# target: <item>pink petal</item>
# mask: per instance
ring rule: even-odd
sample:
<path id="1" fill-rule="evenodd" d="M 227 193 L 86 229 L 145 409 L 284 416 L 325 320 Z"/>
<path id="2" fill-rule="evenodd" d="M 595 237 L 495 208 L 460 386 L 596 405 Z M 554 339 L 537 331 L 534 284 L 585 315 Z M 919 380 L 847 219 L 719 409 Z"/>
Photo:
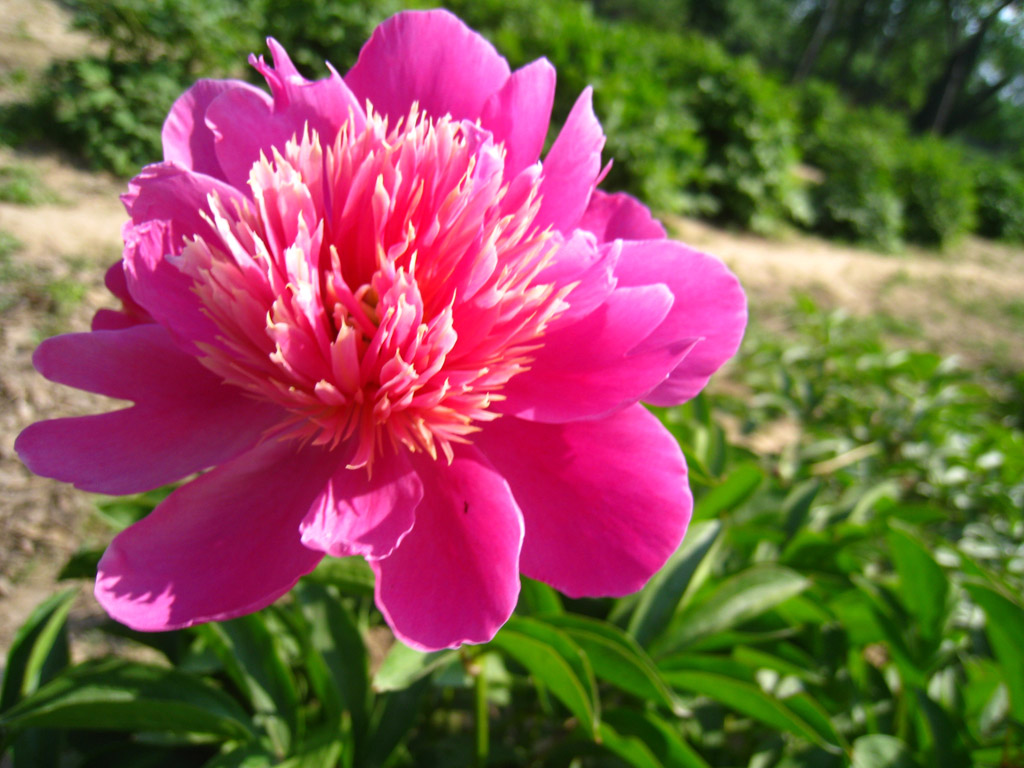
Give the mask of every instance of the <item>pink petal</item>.
<path id="1" fill-rule="evenodd" d="M 600 242 L 604 242 L 619 239 L 631 240 L 662 239 L 666 237 L 665 229 L 652 215 L 647 207 L 631 196 L 622 192 L 611 194 L 595 189 L 588 206 L 578 226 L 595 234 Z"/>
<path id="2" fill-rule="evenodd" d="M 616 289 L 603 305 L 578 322 L 545 335 L 545 344 L 537 353 L 528 370 L 512 378 L 501 393 L 508 398 L 496 408 L 505 413 L 536 421 L 557 422 L 596 418 L 633 404 L 662 382 L 681 360 L 692 344 L 685 342 L 634 352 L 665 318 L 673 305 L 672 295 L 664 285 Z"/>
<path id="3" fill-rule="evenodd" d="M 542 203 L 536 222 L 540 226 L 550 225 L 555 229 L 568 233 L 575 227 L 587 208 L 591 194 L 596 186 L 601 166 L 601 150 L 606 139 L 592 108 L 592 90 L 588 87 L 581 93 L 544 161 L 543 168 L 544 179 L 540 188 Z"/>
<path id="4" fill-rule="evenodd" d="M 92 321 L 92 330 L 118 330 L 142 323 L 149 323 L 154 322 L 150 314 L 132 298 L 127 286 L 123 260 L 118 260 L 107 271 L 105 277 L 105 285 L 112 294 L 122 301 L 122 310 L 99 309 L 95 314 Z"/>
<path id="5" fill-rule="evenodd" d="M 645 341 L 641 348 L 648 351 L 662 345 L 674 346 L 681 339 L 699 339 L 693 348 L 672 372 L 668 379 L 645 397 L 644 401 L 657 405 L 674 405 L 694 397 L 706 384 L 711 375 L 735 353 L 742 339 L 747 319 L 746 299 L 737 278 L 718 260 L 672 240 L 625 242 L 615 273 L 620 285 L 639 285 L 657 282 L 668 286 L 675 298 L 672 311 Z"/>
<path id="6" fill-rule="evenodd" d="M 505 175 L 509 179 L 526 167 L 538 161 L 546 138 L 554 98 L 556 77 L 555 68 L 545 59 L 539 59 L 512 73 L 500 90 L 490 96 L 483 108 L 480 120 L 481 125 L 492 133 L 496 142 L 504 142 L 507 153 L 505 164 Z"/>
<path id="7" fill-rule="evenodd" d="M 52 381 L 117 398 L 135 401 L 135 406 L 109 413 L 36 422 L 21 433 L 15 447 L 25 464 L 36 474 L 74 483 L 79 489 L 110 494 L 127 494 L 155 488 L 231 459 L 254 445 L 283 415 L 277 407 L 256 401 L 227 386 L 195 360 L 178 349 L 165 329 L 151 323 L 117 330 L 65 335 L 48 339 L 37 349 L 33 359 L 39 372 Z"/>
<path id="8" fill-rule="evenodd" d="M 524 574 L 547 583 L 570 596 L 618 596 L 637 591 L 676 549 L 686 531 L 692 508 L 684 457 L 672 435 L 643 406 L 635 405 L 604 419 L 552 425 L 505 417 L 489 424 L 476 437 L 476 443 L 508 481 L 523 513 L 526 531 L 520 563 Z"/>
<path id="9" fill-rule="evenodd" d="M 414 463 L 423 483 L 424 497 L 416 511 L 416 525 L 390 557 L 370 563 L 377 574 L 376 601 L 396 634 L 404 643 L 423 651 L 489 641 L 513 611 L 519 592 L 518 564 L 523 531 L 521 514 L 504 479 L 473 447 L 460 450 L 451 464 L 417 457 Z"/>
<path id="10" fill-rule="evenodd" d="M 198 81 L 176 100 L 163 126 L 161 135 L 165 161 L 177 163 L 191 170 L 221 179 L 225 179 L 214 148 L 214 135 L 205 122 L 206 111 L 214 100 L 227 91 L 238 90 L 261 94 L 256 88 L 240 80 L 212 80 L 204 79 Z"/>
<path id="11" fill-rule="evenodd" d="M 479 118 L 488 98 L 504 85 L 510 74 L 506 60 L 498 54 L 492 45 L 446 10 L 401 12 L 379 25 L 361 51 L 357 62 L 344 79 L 361 104 L 369 101 L 376 112 L 387 115 L 391 122 L 407 116 L 414 101 L 430 116 L 437 119 L 449 113 L 455 120 Z"/>
<path id="12" fill-rule="evenodd" d="M 244 200 L 236 190 L 217 180 L 171 164 L 150 165 L 130 183 L 130 192 L 123 197 L 132 219 L 122 230 L 124 241 L 124 271 L 132 298 L 158 322 L 168 327 L 186 351 L 197 351 L 196 342 L 215 344 L 218 333 L 216 326 L 202 310 L 200 301 L 192 289 L 192 281 L 165 257 L 180 253 L 186 237 L 202 236 L 207 242 L 218 243 L 220 239 L 210 222 L 201 216 L 201 212 L 209 210 L 208 195 L 217 195 L 228 209 Z"/>
<path id="13" fill-rule="evenodd" d="M 365 467 L 350 469 L 342 465 L 329 480 L 323 492 L 302 522 L 300 527 L 303 545 L 337 557 L 363 555 L 370 559 L 386 558 L 412 528 L 415 520 L 415 510 L 423 496 L 423 484 L 412 468 L 404 450 L 391 456 L 377 459 L 369 476 Z"/>
<path id="14" fill-rule="evenodd" d="M 272 98 L 257 89 L 227 91 L 211 102 L 206 112 L 206 122 L 215 137 L 214 149 L 225 178 L 235 187 L 248 193 L 248 179 L 251 166 L 259 160 L 261 151 L 270 159 L 273 146 L 281 150 L 292 137 L 301 139 L 307 129 L 318 132 L 324 144 L 331 144 L 342 126 L 351 118 L 357 130 L 362 130 L 365 122 L 361 101 L 354 96 L 339 74 L 328 63 L 329 77 L 315 81 L 306 80 L 296 70 L 283 47 L 271 38 L 267 42 L 273 56 L 274 66 L 267 65 L 262 57 L 250 57 L 250 63 L 265 77 L 272 92 Z"/>
<path id="15" fill-rule="evenodd" d="M 95 591 L 98 600 L 113 618 L 139 631 L 159 631 L 189 626 L 200 622 L 222 620 L 258 610 L 289 590 L 300 577 L 312 570 L 323 556 L 301 545 L 298 525 L 337 465 L 337 455 L 313 448 L 298 449 L 296 441 L 269 441 L 176 490 L 148 516 L 117 535 L 100 561 Z"/>

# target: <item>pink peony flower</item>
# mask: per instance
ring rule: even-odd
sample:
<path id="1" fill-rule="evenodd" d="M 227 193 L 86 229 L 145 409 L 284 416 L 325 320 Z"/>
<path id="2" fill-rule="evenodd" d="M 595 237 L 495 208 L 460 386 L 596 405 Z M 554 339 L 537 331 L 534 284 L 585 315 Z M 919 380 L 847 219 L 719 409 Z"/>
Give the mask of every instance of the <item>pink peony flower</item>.
<path id="1" fill-rule="evenodd" d="M 445 11 L 401 13 L 378 27 L 349 73 L 307 82 L 272 39 L 273 66 L 251 57 L 271 95 L 239 81 L 200 81 L 177 100 L 163 128 L 164 162 L 145 167 L 125 195 L 124 257 L 106 276 L 123 307 L 96 313 L 92 331 L 50 338 L 35 352 L 35 367 L 52 381 L 133 402 L 121 411 L 35 423 L 20 435 L 16 448 L 32 471 L 108 495 L 140 492 L 204 471 L 115 538 L 100 563 L 95 595 L 113 618 L 140 630 L 163 630 L 237 616 L 270 604 L 327 555 L 366 557 L 376 574 L 376 602 L 399 638 L 415 648 L 434 649 L 490 640 L 517 604 L 520 571 L 573 596 L 621 595 L 639 589 L 679 545 L 692 512 L 684 459 L 673 437 L 637 401 L 669 406 L 692 398 L 739 345 L 746 319 L 745 298 L 734 276 L 718 261 L 670 240 L 644 206 L 626 195 L 600 193 L 602 131 L 584 90 L 542 164 L 539 159 L 549 124 L 556 72 L 543 58 L 512 73 L 491 45 Z"/>

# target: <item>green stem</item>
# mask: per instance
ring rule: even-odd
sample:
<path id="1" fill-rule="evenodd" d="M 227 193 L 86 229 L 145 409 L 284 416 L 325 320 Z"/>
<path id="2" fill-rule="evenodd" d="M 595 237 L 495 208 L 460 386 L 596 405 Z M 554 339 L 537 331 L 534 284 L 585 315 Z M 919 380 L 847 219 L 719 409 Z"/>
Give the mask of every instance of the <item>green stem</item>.
<path id="1" fill-rule="evenodd" d="M 475 661 L 474 681 L 476 730 L 475 768 L 484 768 L 488 762 L 489 750 L 489 719 L 487 697 L 487 682 L 484 670 L 482 657 L 478 657 Z"/>

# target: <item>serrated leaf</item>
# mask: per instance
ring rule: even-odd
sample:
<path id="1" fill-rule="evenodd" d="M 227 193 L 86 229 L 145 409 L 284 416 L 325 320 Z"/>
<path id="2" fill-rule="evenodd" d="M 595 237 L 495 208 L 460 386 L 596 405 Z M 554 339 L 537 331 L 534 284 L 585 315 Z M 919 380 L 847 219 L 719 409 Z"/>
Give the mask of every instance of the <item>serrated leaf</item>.
<path id="1" fill-rule="evenodd" d="M 69 669 L 0 716 L 0 726 L 15 732 L 32 727 L 205 734 L 226 738 L 249 739 L 254 733 L 244 710 L 226 694 L 195 677 L 170 669 L 114 659 L 87 662 Z"/>
<path id="2" fill-rule="evenodd" d="M 771 609 L 808 588 L 811 582 L 799 573 L 777 565 L 757 565 L 726 579 L 701 601 L 690 604 L 673 619 L 670 629 L 654 649 L 655 655 L 662 655 L 687 645 L 700 638 L 731 629 Z"/>
<path id="3" fill-rule="evenodd" d="M 718 520 L 692 524 L 681 545 L 662 568 L 641 591 L 638 604 L 628 624 L 628 631 L 644 648 L 669 625 L 672 616 L 681 602 L 699 565 L 707 558 L 722 529 L 722 524 Z"/>
<path id="4" fill-rule="evenodd" d="M 589 661 L 578 646 L 563 632 L 536 620 L 513 616 L 491 642 L 492 646 L 503 652 L 524 667 L 573 713 L 587 732 L 596 738 L 599 725 L 599 708 L 594 677 Z"/>
<path id="5" fill-rule="evenodd" d="M 678 715 L 682 714 L 685 709 L 663 679 L 660 672 L 640 646 L 620 629 L 609 623 L 574 614 L 547 617 L 548 623 L 566 632 L 587 655 L 596 678 L 607 682 L 644 701 L 658 702 Z"/>

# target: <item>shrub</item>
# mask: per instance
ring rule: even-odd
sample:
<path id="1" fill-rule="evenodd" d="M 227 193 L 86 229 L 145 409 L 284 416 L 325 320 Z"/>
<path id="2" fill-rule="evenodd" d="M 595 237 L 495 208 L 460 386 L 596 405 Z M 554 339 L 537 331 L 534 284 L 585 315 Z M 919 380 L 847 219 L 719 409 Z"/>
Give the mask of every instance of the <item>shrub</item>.
<path id="1" fill-rule="evenodd" d="M 972 173 L 958 147 L 950 142 L 928 136 L 909 141 L 901 147 L 901 160 L 898 170 L 898 188 L 904 202 L 904 232 L 907 239 L 913 242 L 944 247 L 973 228 L 976 203 Z"/>
<path id="2" fill-rule="evenodd" d="M 805 122 L 805 159 L 823 173 L 822 181 L 813 188 L 811 195 L 814 212 L 814 229 L 825 236 L 866 243 L 889 251 L 899 246 L 902 229 L 902 203 L 895 186 L 896 153 L 892 137 L 894 130 L 873 113 L 860 113 L 825 104 L 809 122 Z"/>
<path id="3" fill-rule="evenodd" d="M 974 160 L 975 188 L 977 199 L 977 232 L 986 237 L 1024 243 L 1024 172 L 1012 166 L 987 158 Z"/>

